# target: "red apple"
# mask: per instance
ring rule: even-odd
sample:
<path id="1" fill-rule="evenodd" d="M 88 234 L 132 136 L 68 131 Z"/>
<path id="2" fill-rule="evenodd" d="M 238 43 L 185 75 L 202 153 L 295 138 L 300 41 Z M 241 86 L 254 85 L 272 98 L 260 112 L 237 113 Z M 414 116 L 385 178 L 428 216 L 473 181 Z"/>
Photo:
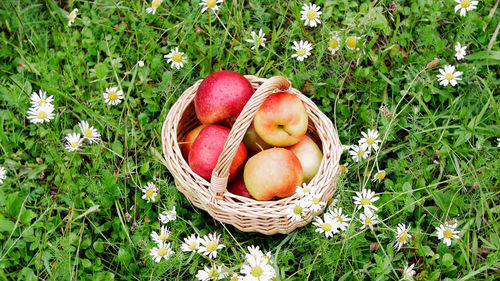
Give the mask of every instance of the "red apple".
<path id="1" fill-rule="evenodd" d="M 215 168 L 218 158 L 221 153 L 226 140 L 231 129 L 218 125 L 209 125 L 202 129 L 193 144 L 188 159 L 189 165 L 194 172 L 204 178 L 210 180 L 212 174 L 212 170 Z M 243 164 L 246 160 L 247 156 L 247 151 L 242 141 L 238 148 L 230 167 L 228 181 L 232 181 L 243 166 Z"/>
<path id="2" fill-rule="evenodd" d="M 239 115 L 243 108 L 254 92 L 254 89 L 248 80 L 238 73 L 233 71 L 221 71 L 210 74 L 206 77 L 199 86 L 194 102 L 196 115 L 202 124 L 214 124 L 229 118 L 235 118 Z"/>
<path id="3" fill-rule="evenodd" d="M 253 155 L 263 150 L 265 150 L 272 147 L 272 146 L 268 144 L 261 139 L 256 132 L 252 122 L 243 139 L 246 149 L 247 147 L 247 152 L 251 155 Z"/>
<path id="4" fill-rule="evenodd" d="M 305 135 L 298 143 L 294 145 L 287 148 L 295 154 L 300 161 L 303 172 L 304 182 L 309 183 L 316 174 L 320 168 L 321 162 L 323 156 L 322 152 L 317 145 L 309 136 Z"/>
<path id="5" fill-rule="evenodd" d="M 200 132 L 206 125 L 201 125 L 197 127 L 189 132 L 185 137 L 182 146 L 181 144 L 182 153 L 185 159 L 187 159 L 193 143 Z"/>
<path id="6" fill-rule="evenodd" d="M 241 174 L 229 185 L 228 190 L 229 192 L 237 195 L 253 199 L 253 198 L 248 191 L 245 185 L 244 181 L 243 174 Z"/>
<path id="7" fill-rule="evenodd" d="M 265 100 L 263 104 L 256 113 L 253 123 L 257 134 L 267 143 L 274 146 L 289 146 L 298 143 L 302 137 L 306 134 L 308 127 L 308 117 L 305 106 L 299 98 L 292 94 L 283 92 L 279 92 L 271 95 Z"/>
<path id="8" fill-rule="evenodd" d="M 289 150 L 282 148 L 272 148 L 260 152 L 249 159 L 246 164 L 244 170 L 244 181 L 248 191 L 256 200 L 270 200 L 276 197 L 287 197 L 293 195 L 296 191 L 296 187 L 303 183 L 303 175 L 300 162 L 296 156 Z"/>

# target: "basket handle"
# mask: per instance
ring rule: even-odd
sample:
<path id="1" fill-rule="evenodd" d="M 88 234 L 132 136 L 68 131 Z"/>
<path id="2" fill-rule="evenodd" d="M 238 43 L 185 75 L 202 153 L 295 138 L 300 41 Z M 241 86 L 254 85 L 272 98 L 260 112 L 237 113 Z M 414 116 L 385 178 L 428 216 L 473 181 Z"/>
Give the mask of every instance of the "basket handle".
<path id="1" fill-rule="evenodd" d="M 279 91 L 287 91 L 291 86 L 291 82 L 282 76 L 275 76 L 266 80 L 254 93 L 244 107 L 242 111 L 236 120 L 227 138 L 222 151 L 218 159 L 216 166 L 212 172 L 210 188 L 215 195 L 220 198 L 226 189 L 229 175 L 229 169 L 234 158 L 240 143 L 241 143 L 247 130 L 250 126 L 256 113 L 268 96 Z"/>

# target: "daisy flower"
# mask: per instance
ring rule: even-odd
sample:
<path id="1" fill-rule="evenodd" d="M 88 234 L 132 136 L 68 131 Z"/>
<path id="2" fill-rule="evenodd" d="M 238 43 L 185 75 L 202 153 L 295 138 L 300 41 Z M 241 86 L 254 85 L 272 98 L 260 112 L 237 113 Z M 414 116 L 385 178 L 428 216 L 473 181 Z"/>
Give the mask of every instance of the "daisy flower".
<path id="1" fill-rule="evenodd" d="M 30 102 L 32 107 L 35 108 L 39 107 L 45 104 L 49 104 L 54 100 L 53 96 L 48 96 L 47 98 L 47 94 L 44 90 L 43 92 L 40 88 L 39 93 L 33 92 L 30 98 Z"/>
<path id="2" fill-rule="evenodd" d="M 218 280 L 226 278 L 228 274 L 223 268 L 222 265 L 218 265 L 213 264 L 209 269 L 205 264 L 204 269 L 200 269 L 197 273 L 196 278 L 201 281 L 216 280 Z"/>
<path id="3" fill-rule="evenodd" d="M 443 243 L 448 246 L 452 245 L 451 244 L 451 240 L 454 239 L 459 239 L 459 237 L 457 234 L 460 232 L 455 230 L 457 224 L 449 225 L 451 224 L 445 223 L 436 228 L 437 234 L 439 239 L 443 240 Z"/>
<path id="4" fill-rule="evenodd" d="M 249 253 L 245 254 L 246 259 L 249 259 L 253 257 L 256 258 L 262 257 L 266 256 L 270 262 L 270 255 L 269 251 L 266 255 L 259 249 L 259 246 L 256 246 L 252 245 L 247 247 Z"/>
<path id="5" fill-rule="evenodd" d="M 293 221 L 301 221 L 303 217 L 307 214 L 309 210 L 309 205 L 310 207 L 308 200 L 301 200 L 287 208 L 286 213 L 289 218 Z"/>
<path id="6" fill-rule="evenodd" d="M 151 182 L 148 182 L 146 186 L 142 188 L 141 189 L 144 194 L 143 193 L 142 199 L 146 199 L 149 204 L 150 201 L 154 202 L 155 200 L 155 198 L 158 194 L 158 190 L 155 184 Z"/>
<path id="7" fill-rule="evenodd" d="M 455 52 L 455 56 L 457 60 L 463 60 L 466 54 L 466 50 L 467 46 L 461 46 L 460 42 L 457 42 L 457 43 L 454 48 L 455 48 L 456 54 Z"/>
<path id="8" fill-rule="evenodd" d="M 243 277 L 240 276 L 236 273 L 235 272 L 229 280 L 230 281 L 236 281 L 243 280 Z"/>
<path id="9" fill-rule="evenodd" d="M 70 133 L 65 137 L 66 141 L 65 149 L 70 152 L 75 151 L 79 149 L 82 141 L 81 136 L 79 133 Z"/>
<path id="10" fill-rule="evenodd" d="M 144 62 L 141 60 L 140 59 L 137 63 L 139 67 L 142 67 L 140 68 L 144 67 Z"/>
<path id="11" fill-rule="evenodd" d="M 2 166 L 0 166 L 0 184 L 3 184 L 3 182 L 6 178 L 6 176 L 7 170 Z"/>
<path id="12" fill-rule="evenodd" d="M 343 231 L 344 231 L 348 228 L 349 224 L 348 222 L 352 219 L 348 217 L 342 213 L 342 208 L 336 208 L 331 211 L 325 214 L 325 216 L 328 215 L 332 218 L 331 219 L 337 223 L 339 229 Z"/>
<path id="13" fill-rule="evenodd" d="M 361 226 L 361 230 L 366 229 L 364 228 L 368 227 L 372 230 L 373 230 L 373 226 L 379 222 L 378 216 L 372 212 L 370 211 L 366 211 L 368 212 L 362 213 L 360 215 L 360 219 L 363 225 Z"/>
<path id="14" fill-rule="evenodd" d="M 194 234 L 191 234 L 189 237 L 185 238 L 184 237 L 184 242 L 181 246 L 182 251 L 187 252 L 196 252 L 198 251 L 198 247 L 200 243 L 200 239 L 198 235 Z"/>
<path id="15" fill-rule="evenodd" d="M 89 140 L 90 144 L 91 143 L 95 142 L 96 144 L 98 142 L 100 138 L 100 134 L 93 126 L 89 126 L 89 123 L 86 121 L 80 121 L 78 125 L 83 135 L 83 138 Z"/>
<path id="16" fill-rule="evenodd" d="M 164 224 L 169 223 L 167 222 L 172 221 L 176 220 L 177 216 L 176 212 L 176 208 L 174 205 L 171 211 L 166 210 L 159 214 L 159 220 Z"/>
<path id="17" fill-rule="evenodd" d="M 407 229 L 405 225 L 400 223 L 397 227 L 397 232 L 396 241 L 394 247 L 395 250 L 398 251 L 402 248 L 401 247 L 408 243 L 408 240 L 412 238 L 412 237 L 408 232 L 410 231 L 411 227 L 409 225 Z"/>
<path id="18" fill-rule="evenodd" d="M 180 52 L 178 47 L 175 47 L 177 48 L 171 50 L 169 54 L 165 55 L 164 54 L 164 58 L 168 58 L 167 63 L 171 63 L 171 68 L 176 67 L 178 70 L 183 67 L 186 62 L 187 62 L 187 58 L 188 57 L 184 56 L 184 52 Z"/>
<path id="19" fill-rule="evenodd" d="M 500 147 L 500 138 L 498 138 L 496 139 L 498 143 L 497 146 L 498 147 Z"/>
<path id="20" fill-rule="evenodd" d="M 156 263 L 160 262 L 162 258 L 167 259 L 173 254 L 174 254 L 173 250 L 171 248 L 170 243 L 161 242 L 156 245 L 158 246 L 151 249 L 150 250 L 150 254 L 152 258 Z"/>
<path id="21" fill-rule="evenodd" d="M 455 6 L 455 13 L 460 10 L 460 16 L 465 16 L 467 12 L 473 10 L 477 9 L 478 1 L 462 0 L 455 0 L 456 4 L 457 3 L 459 4 Z"/>
<path id="22" fill-rule="evenodd" d="M 33 107 L 29 108 L 28 113 L 27 111 L 28 116 L 27 118 L 29 119 L 31 123 L 41 123 L 48 122 L 53 119 L 55 114 L 53 113 L 54 109 L 53 105 L 49 103 L 46 103 L 41 106 L 37 107 Z"/>
<path id="23" fill-rule="evenodd" d="M 362 132 L 361 133 L 363 137 L 359 140 L 359 145 L 362 150 L 366 150 L 371 151 L 372 147 L 376 152 L 379 148 L 378 144 L 382 142 L 382 140 L 378 140 L 379 134 L 377 130 L 374 130 L 368 129 L 368 133 Z"/>
<path id="24" fill-rule="evenodd" d="M 372 179 L 373 183 L 374 182 L 378 180 L 379 182 L 383 180 L 386 176 L 386 174 L 385 170 L 379 170 L 374 176 Z"/>
<path id="25" fill-rule="evenodd" d="M 170 234 L 170 233 L 169 229 L 165 226 L 161 226 L 160 230 L 160 234 L 159 234 L 152 230 L 151 237 L 153 240 L 155 242 L 159 244 L 165 242 L 168 238 Z"/>
<path id="26" fill-rule="evenodd" d="M 453 65 L 445 65 L 443 70 L 443 68 L 438 70 L 441 74 L 442 75 L 437 75 L 438 79 L 440 85 L 447 86 L 450 84 L 453 86 L 457 85 L 457 81 L 462 79 L 457 77 L 462 76 L 463 72 L 457 71 L 455 71 L 455 66 Z"/>
<path id="27" fill-rule="evenodd" d="M 310 207 L 309 205 L 310 212 L 311 211 L 315 213 L 321 211 L 326 205 L 326 203 L 322 201 L 321 200 L 322 196 L 323 195 L 318 192 L 314 193 L 311 193 L 308 197 Z"/>
<path id="28" fill-rule="evenodd" d="M 328 50 L 330 50 L 332 55 L 334 55 L 339 48 L 340 46 L 340 38 L 338 36 L 334 35 L 330 39 L 328 43 Z"/>
<path id="29" fill-rule="evenodd" d="M 158 7 L 162 4 L 163 0 L 153 0 L 151 4 L 151 7 L 150 7 L 146 9 L 146 13 L 148 13 L 155 14 Z"/>
<path id="30" fill-rule="evenodd" d="M 251 48 L 252 50 L 260 47 L 265 47 L 265 44 L 266 38 L 264 37 L 265 35 L 262 30 L 263 29 L 260 29 L 258 35 L 256 32 L 252 31 L 251 34 L 252 39 L 248 39 L 245 41 L 253 44 L 253 46 Z"/>
<path id="31" fill-rule="evenodd" d="M 333 237 L 334 234 L 339 232 L 338 229 L 338 224 L 330 217 L 332 216 L 328 216 L 325 213 L 324 220 L 320 217 L 316 217 L 314 222 L 312 224 L 318 227 L 315 230 L 315 232 L 322 233 L 324 233 L 325 237 Z"/>
<path id="32" fill-rule="evenodd" d="M 356 192 L 356 196 L 353 196 L 355 206 L 356 205 L 357 205 L 357 209 L 364 208 L 365 213 L 366 212 L 371 210 L 370 209 L 377 212 L 378 208 L 372 204 L 379 199 L 379 197 L 375 197 L 375 192 L 368 189 L 368 190 L 364 188 L 363 187 L 362 192 Z"/>
<path id="33" fill-rule="evenodd" d="M 402 274 L 403 276 L 403 280 L 413 280 L 413 276 L 417 273 L 413 269 L 415 265 L 416 264 L 412 264 L 411 266 L 406 265 L 403 270 Z"/>
<path id="34" fill-rule="evenodd" d="M 67 17 L 68 19 L 68 26 L 71 26 L 74 22 L 77 16 L 78 9 L 76 8 L 74 9 L 69 13 Z"/>
<path id="35" fill-rule="evenodd" d="M 117 87 L 112 87 L 110 88 L 106 88 L 106 92 L 104 93 L 103 94 L 104 99 L 106 104 L 111 105 L 116 105 L 121 103 L 121 102 L 124 98 L 123 91 L 118 89 Z"/>
<path id="36" fill-rule="evenodd" d="M 359 162 L 363 159 L 365 159 L 369 156 L 370 152 L 363 149 L 357 145 L 353 145 L 350 147 L 349 154 L 353 157 L 351 158 L 357 162 Z"/>
<path id="37" fill-rule="evenodd" d="M 208 9 L 212 10 L 214 12 L 218 11 L 218 7 L 217 4 L 223 3 L 223 0 L 202 0 L 199 5 L 204 6 L 201 11 L 201 13 L 203 13 Z"/>
<path id="38" fill-rule="evenodd" d="M 348 168 L 349 163 L 345 163 L 343 164 L 342 164 L 338 167 L 340 167 L 340 174 L 344 174 L 348 172 L 347 166 Z"/>
<path id="39" fill-rule="evenodd" d="M 348 49 L 353 50 L 358 50 L 357 46 L 358 44 L 359 39 L 362 37 L 350 36 L 346 38 L 346 42 L 345 44 Z"/>
<path id="40" fill-rule="evenodd" d="M 306 58 L 311 55 L 312 45 L 307 41 L 300 40 L 300 42 L 294 41 L 293 44 L 292 49 L 297 52 L 293 54 L 292 53 L 292 58 L 295 57 L 298 61 L 302 61 Z"/>
<path id="41" fill-rule="evenodd" d="M 242 265 L 241 270 L 241 274 L 245 276 L 243 277 L 245 281 L 271 281 L 275 276 L 275 271 L 272 266 L 268 264 L 268 260 L 264 257 L 252 257 L 247 259 L 245 264 Z"/>
<path id="42" fill-rule="evenodd" d="M 322 13 L 320 10 L 320 6 L 314 5 L 316 4 L 309 3 L 309 5 L 305 4 L 304 4 L 300 13 L 302 14 L 301 20 L 303 20 L 305 25 L 309 25 L 311 27 L 315 27 L 321 23 L 320 17 Z"/>
<path id="43" fill-rule="evenodd" d="M 301 196 L 308 196 L 313 193 L 313 191 L 310 186 L 307 185 L 307 183 L 303 183 L 302 186 L 297 186 L 296 189 L 296 193 Z"/>
<path id="44" fill-rule="evenodd" d="M 217 254 L 217 250 L 225 247 L 225 245 L 219 243 L 220 238 L 221 234 L 217 235 L 216 233 L 212 233 L 207 235 L 200 239 L 200 243 L 198 252 L 201 254 L 210 258 L 216 258 Z"/>

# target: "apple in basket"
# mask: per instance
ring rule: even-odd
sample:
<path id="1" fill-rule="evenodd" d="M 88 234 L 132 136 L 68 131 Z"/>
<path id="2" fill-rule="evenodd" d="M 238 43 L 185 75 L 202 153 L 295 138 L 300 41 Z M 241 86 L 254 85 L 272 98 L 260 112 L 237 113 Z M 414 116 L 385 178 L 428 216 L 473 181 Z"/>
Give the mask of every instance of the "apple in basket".
<path id="1" fill-rule="evenodd" d="M 300 162 L 293 152 L 284 148 L 272 148 L 259 152 L 248 160 L 245 166 L 243 174 L 244 178 L 244 182 L 251 196 L 257 200 L 270 200 L 276 197 L 287 197 L 293 195 L 296 191 L 296 187 L 303 183 L 303 174 Z"/>
<path id="2" fill-rule="evenodd" d="M 231 119 L 235 119 L 241 112 L 243 108 L 254 92 L 253 87 L 247 79 L 239 73 L 232 71 L 220 71 L 208 75 L 201 83 L 198 88 L 194 101 L 195 111 L 198 118 L 202 124 L 231 123 Z"/>
<path id="3" fill-rule="evenodd" d="M 248 191 L 245 185 L 243 175 L 241 172 L 240 175 L 232 182 L 231 183 L 228 188 L 228 192 L 245 197 L 253 199 L 253 198 Z"/>
<path id="4" fill-rule="evenodd" d="M 245 146 L 249 155 L 253 155 L 263 150 L 265 150 L 272 147 L 272 146 L 263 141 L 262 138 L 260 138 L 256 132 L 252 122 L 243 139 Z"/>
<path id="5" fill-rule="evenodd" d="M 209 125 L 202 129 L 192 145 L 188 158 L 189 165 L 194 172 L 204 178 L 210 180 L 212 174 L 212 170 L 215 168 L 218 158 L 222 151 L 226 140 L 230 132 L 230 129 L 219 125 Z M 247 158 L 247 151 L 242 141 L 238 148 L 229 170 L 229 181 L 233 180 L 241 169 Z"/>
<path id="6" fill-rule="evenodd" d="M 200 132 L 206 125 L 201 125 L 197 127 L 189 132 L 185 137 L 182 145 L 181 146 L 182 153 L 185 159 L 188 159 L 189 153 L 191 149 L 193 143 L 199 134 Z"/>
<path id="7" fill-rule="evenodd" d="M 298 143 L 294 145 L 286 148 L 295 154 L 300 161 L 303 172 L 304 182 L 309 183 L 314 177 L 320 168 L 321 162 L 323 155 L 317 144 L 308 136 L 306 134 Z"/>
<path id="8" fill-rule="evenodd" d="M 308 128 L 308 115 L 305 107 L 303 103 L 299 98 L 292 94 L 283 92 L 279 92 L 269 96 L 258 110 L 255 115 L 253 123 L 258 136 L 262 138 L 267 143 L 273 146 L 289 146 L 298 143 L 306 133 Z"/>

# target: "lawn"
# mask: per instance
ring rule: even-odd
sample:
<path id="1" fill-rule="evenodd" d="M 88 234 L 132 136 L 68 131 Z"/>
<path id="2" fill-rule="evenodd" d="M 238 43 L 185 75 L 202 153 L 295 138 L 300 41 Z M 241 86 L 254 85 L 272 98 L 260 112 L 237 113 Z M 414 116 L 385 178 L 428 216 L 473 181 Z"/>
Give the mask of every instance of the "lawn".
<path id="1" fill-rule="evenodd" d="M 42 1 L 6 0 L 0 3 L 0 280 L 205 280 L 215 274 L 247 280 L 261 268 L 263 280 L 416 280 L 497 280 L 500 276 L 500 205 L 500 100 L 499 81 L 500 48 L 497 39 L 500 28 L 499 1 L 436 0 L 378 1 L 318 0 L 316 14 L 301 12 L 308 1 L 216 1 L 194 0 L 184 1 L 46 0 Z M 193 205 L 177 189 L 162 153 L 161 127 L 171 107 L 189 86 L 220 69 L 267 78 L 281 74 L 308 97 L 331 119 L 345 148 L 340 159 L 343 170 L 336 178 L 336 192 L 325 211 L 308 224 L 288 234 L 267 235 L 247 233 L 217 221 Z M 184 243 L 187 238 L 205 238 L 192 253 Z M 375 193 L 366 207 L 353 197 L 366 198 L 365 189 Z M 316 225 L 331 222 L 334 230 L 326 231 Z M 220 245 L 216 251 L 207 250 L 208 240 Z M 79 139 L 87 127 L 94 138 Z M 320 20 L 305 23 L 302 13 Z M 249 258 L 249 246 L 258 246 L 264 253 L 255 250 Z M 367 144 L 366 132 L 375 140 L 375 145 Z M 42 102 L 33 95 L 46 92 Z M 341 216 L 343 224 L 332 216 Z"/>

